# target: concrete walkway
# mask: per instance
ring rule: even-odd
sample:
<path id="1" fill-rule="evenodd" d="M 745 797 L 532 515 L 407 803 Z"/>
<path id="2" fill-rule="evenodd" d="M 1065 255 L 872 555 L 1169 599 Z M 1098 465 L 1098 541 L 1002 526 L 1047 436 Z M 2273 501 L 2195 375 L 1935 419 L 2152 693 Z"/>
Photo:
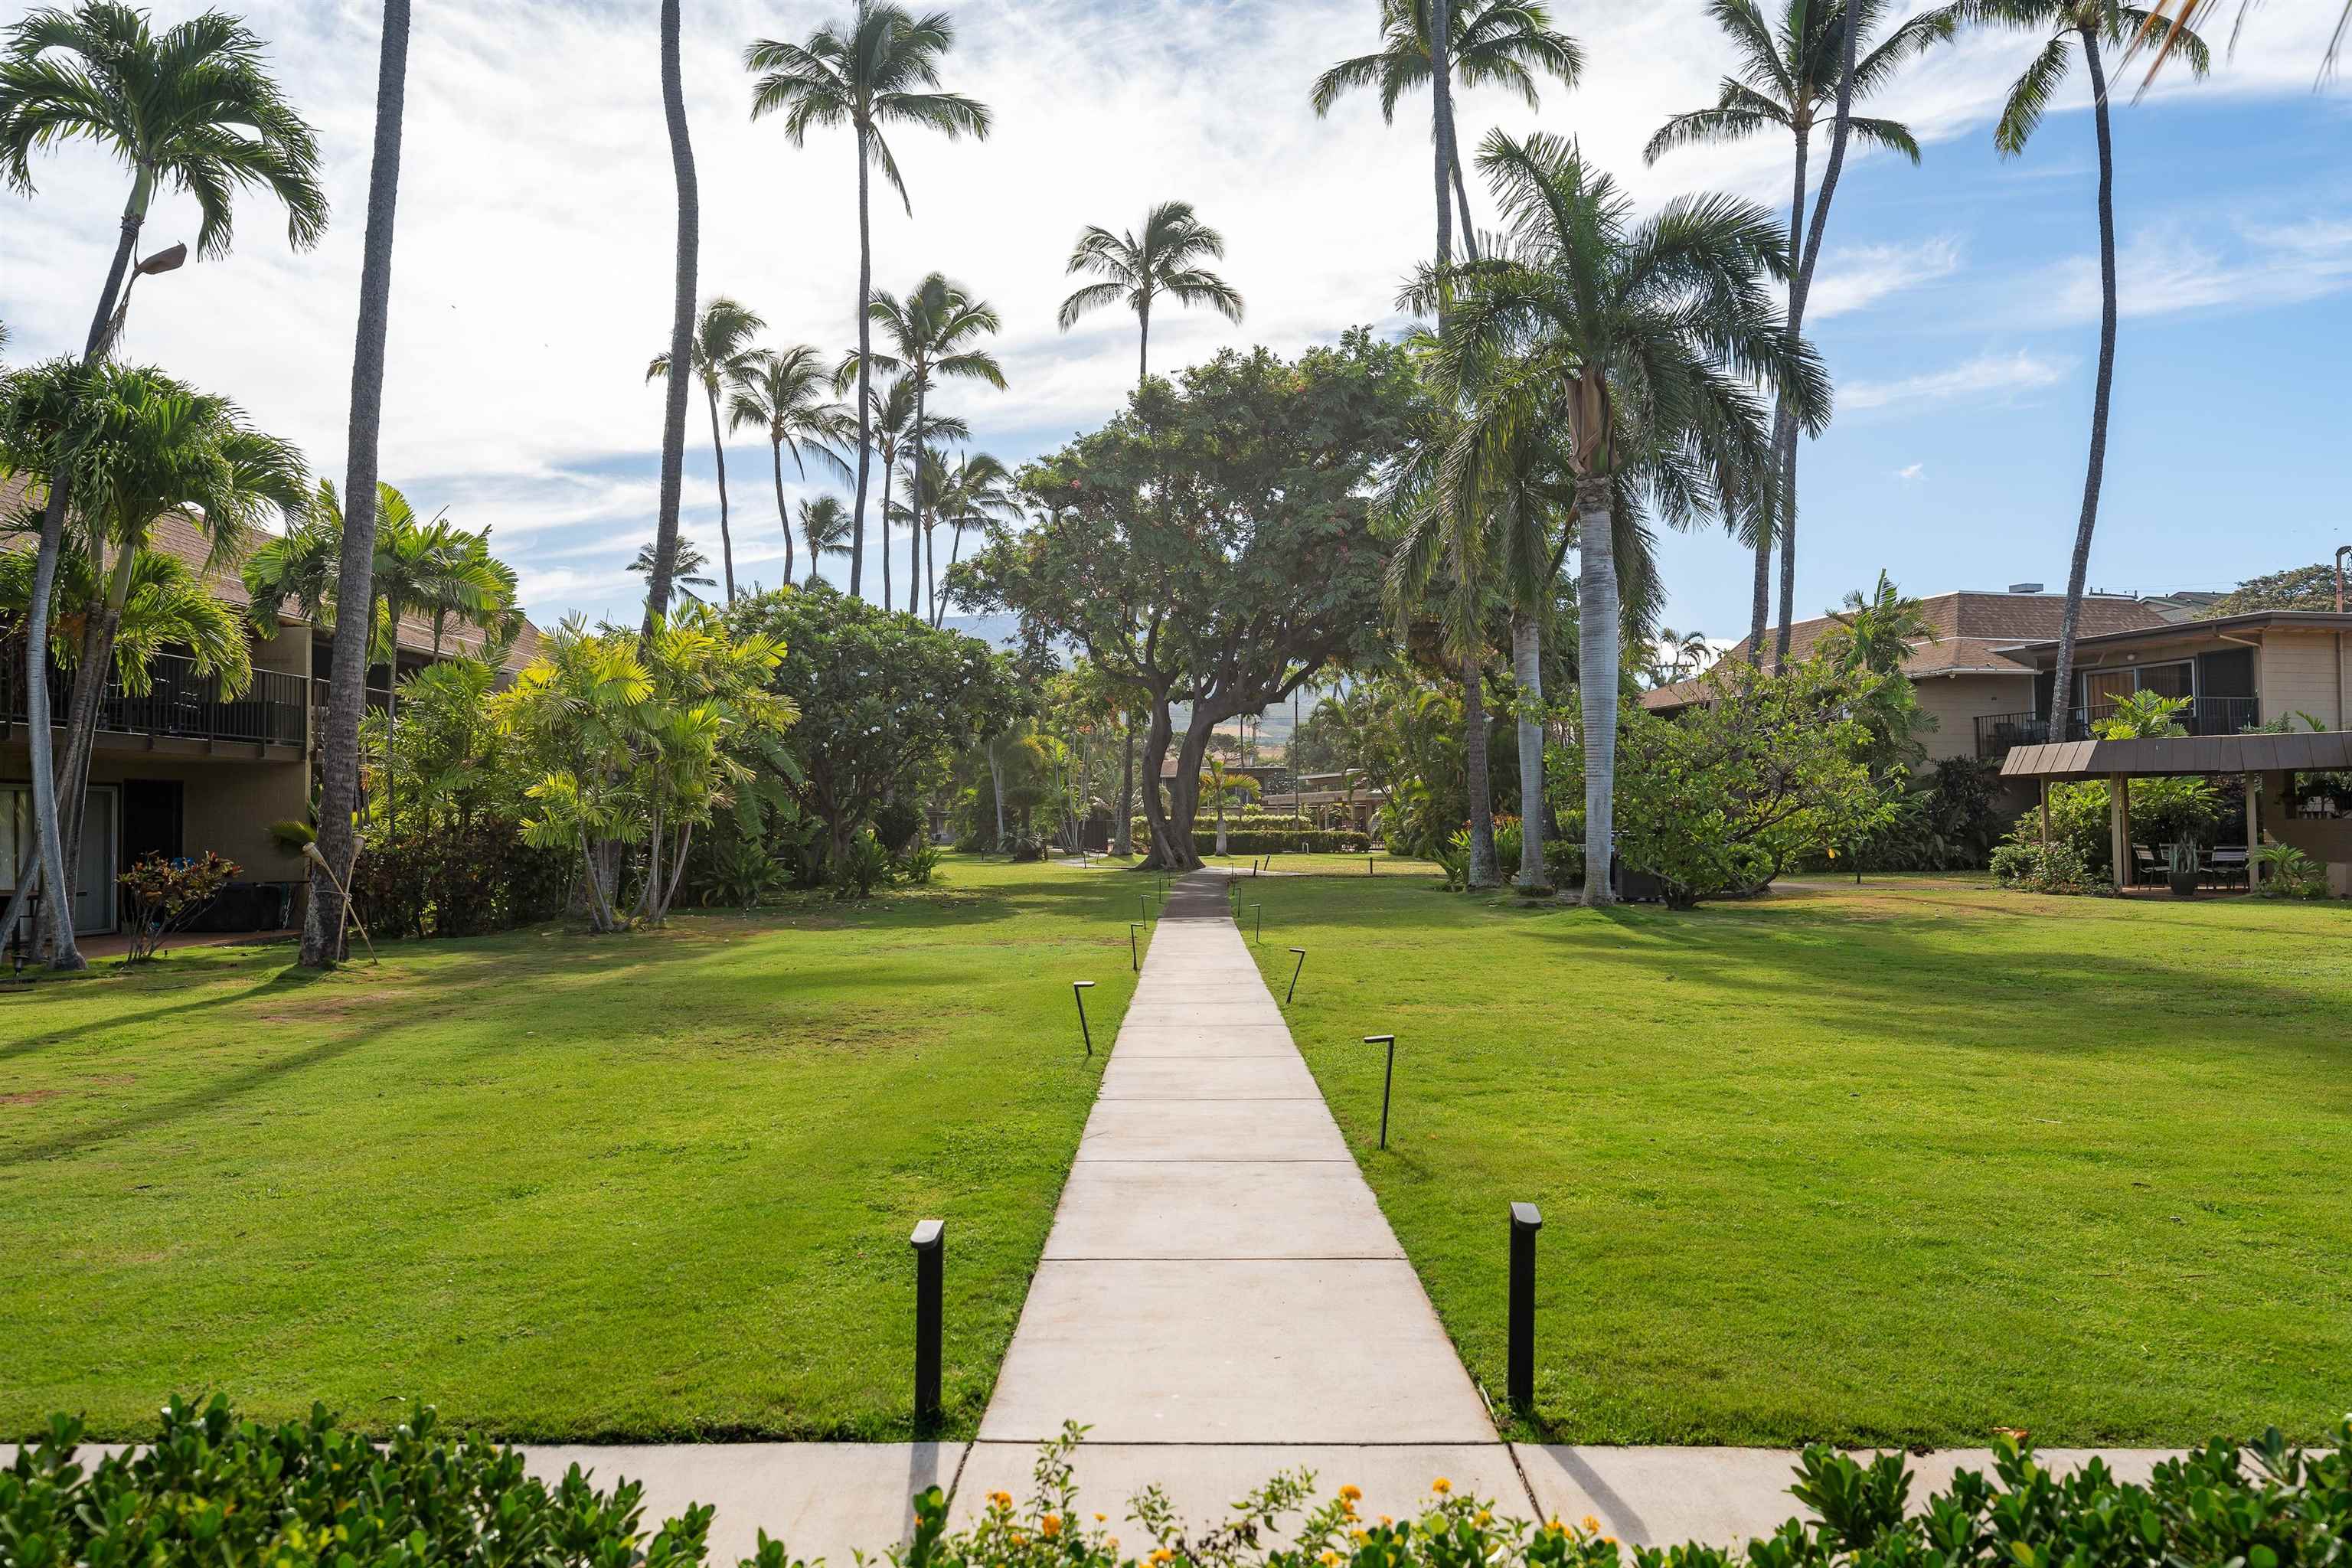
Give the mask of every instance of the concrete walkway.
<path id="1" fill-rule="evenodd" d="M 1373 1511 L 1403 1512 L 1435 1476 L 1522 1506 L 1528 1495 L 1486 1411 L 1341 1137 L 1228 910 L 1223 872 L 1188 876 L 1171 889 L 1102 1082 L 1038 1269 L 959 1489 L 959 1514 L 968 1517 L 991 1489 L 1024 1492 L 1037 1445 L 1073 1419 L 1091 1428 L 1076 1478 L 1097 1509 L 1121 1511 L 1128 1495 L 1157 1480 L 1185 1512 L 1207 1517 L 1277 1470 L 1303 1467 L 1364 1488 Z"/>

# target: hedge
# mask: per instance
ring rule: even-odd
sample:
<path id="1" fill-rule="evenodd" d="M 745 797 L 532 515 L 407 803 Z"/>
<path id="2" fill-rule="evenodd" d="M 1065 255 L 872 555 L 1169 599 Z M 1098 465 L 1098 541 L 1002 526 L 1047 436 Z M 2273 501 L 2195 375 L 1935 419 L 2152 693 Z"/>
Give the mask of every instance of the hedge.
<path id="1" fill-rule="evenodd" d="M 1156 1492 L 1137 1497 L 1124 1546 L 1099 1500 L 1082 1510 L 1070 1470 L 1078 1428 L 1045 1446 L 1027 1502 L 999 1491 L 978 1500 L 972 1525 L 950 1532 L 948 1500 L 936 1486 L 915 1496 L 912 1539 L 867 1555 L 906 1568 L 2169 1568 L 2179 1563 L 2257 1568 L 2344 1563 L 2352 1549 L 2352 1416 L 2335 1426 L 2331 1447 L 2296 1452 L 2273 1430 L 2244 1449 L 2221 1440 L 2158 1466 L 2148 1485 L 2123 1484 L 2097 1460 L 2060 1478 L 2039 1464 L 2028 1441 L 2000 1435 L 1991 1477 L 1962 1469 L 1949 1489 L 1911 1507 L 1907 1455 L 1894 1451 L 1864 1463 L 1822 1446 L 1804 1451 L 1790 1493 L 1819 1520 L 1792 1517 L 1769 1537 L 1738 1547 L 1622 1548 L 1593 1520 L 1531 1524 L 1433 1477 L 1429 1501 L 1396 1521 L 1360 1514 L 1351 1484 L 1322 1500 L 1310 1472 L 1282 1473 L 1234 1504 L 1231 1520 L 1192 1531 Z M 151 1447 L 80 1463 L 78 1422 L 60 1415 L 0 1474 L 0 1568 L 163 1568 L 182 1563 L 280 1568 L 691 1568 L 707 1559 L 711 1507 L 647 1528 L 637 1484 L 596 1490 L 576 1465 L 553 1485 L 530 1477 L 518 1452 L 443 1432 L 431 1408 L 418 1409 L 379 1449 L 317 1406 L 308 1422 L 241 1423 L 219 1397 L 203 1407 L 174 1398 Z M 746 1568 L 796 1568 L 785 1544 L 762 1535 Z"/>
<path id="2" fill-rule="evenodd" d="M 1262 830 L 1254 825 L 1244 826 L 1229 823 L 1226 837 L 1227 853 L 1252 857 L 1271 853 L 1365 853 L 1370 847 L 1370 834 L 1358 830 Z M 1216 832 L 1213 822 L 1205 826 L 1196 825 L 1193 834 L 1195 853 L 1203 857 L 1216 854 Z M 1134 843 L 1140 847 L 1151 843 L 1148 822 L 1138 816 L 1131 824 Z"/>

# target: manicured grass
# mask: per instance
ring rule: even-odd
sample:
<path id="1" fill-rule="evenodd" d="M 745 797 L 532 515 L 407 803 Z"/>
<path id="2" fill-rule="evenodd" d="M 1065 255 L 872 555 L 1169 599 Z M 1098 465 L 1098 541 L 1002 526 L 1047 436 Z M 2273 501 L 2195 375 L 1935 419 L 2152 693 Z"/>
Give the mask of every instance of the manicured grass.
<path id="1" fill-rule="evenodd" d="M 600 940 L 550 931 L 386 948 L 384 963 L 318 977 L 289 968 L 290 949 L 194 950 L 0 999 L 0 1439 L 33 1433 L 54 1409 L 87 1413 L 95 1437 L 140 1436 L 170 1392 L 225 1389 L 252 1416 L 305 1414 L 315 1397 L 373 1430 L 389 1426 L 411 1394 L 437 1404 L 447 1421 L 515 1439 L 905 1436 L 910 1425 L 912 1264 L 906 1238 L 919 1217 L 948 1220 L 945 1395 L 950 1431 L 973 1428 L 1019 1311 L 1105 1058 L 1082 1058 L 1069 982 L 1094 979 L 1088 1008 L 1099 1044 L 1114 1034 L 1132 988 L 1124 917 L 1130 881 L 955 858 L 936 887 L 778 916 L 691 915 L 667 931 Z"/>
<path id="2" fill-rule="evenodd" d="M 1532 1200 L 1543 1210 L 1536 1436 L 1608 1443 L 1983 1443 L 1996 1426 L 2026 1427 L 2045 1443 L 2172 1444 L 2277 1426 L 2312 1438 L 2346 1408 L 2352 1342 L 2352 913 L 2340 904 L 2050 899 L 2001 893 L 1975 878 L 1798 881 L 1753 904 L 1596 912 L 1441 893 L 1427 879 L 1265 879 L 1262 966 L 1279 996 L 1298 944 L 1310 950 L 1291 1023 L 1327 1097 L 1472 1372 L 1499 1402 L 1504 1384 L 1507 1204 Z M 1391 1148 L 1376 1152 L 1381 1062 L 1361 1036 L 1399 1036 Z"/>

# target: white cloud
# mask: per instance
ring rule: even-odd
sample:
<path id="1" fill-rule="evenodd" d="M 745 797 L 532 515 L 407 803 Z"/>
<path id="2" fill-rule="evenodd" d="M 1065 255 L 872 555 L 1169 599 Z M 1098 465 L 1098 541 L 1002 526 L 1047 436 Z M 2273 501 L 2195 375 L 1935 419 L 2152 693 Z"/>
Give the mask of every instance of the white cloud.
<path id="1" fill-rule="evenodd" d="M 1922 478 L 1925 472 L 1925 463 L 1914 462 L 1895 471 L 1895 477 L 1903 481 L 1907 482 L 1916 480 Z"/>
<path id="2" fill-rule="evenodd" d="M 1805 308 L 1809 323 L 1867 309 L 1893 294 L 1948 278 L 1960 268 L 1962 246 L 1955 236 L 1937 236 L 1908 245 L 1885 244 L 1832 251 L 1825 255 Z"/>
<path id="3" fill-rule="evenodd" d="M 1003 312 L 1010 392 L 957 394 L 982 445 L 1013 459 L 1102 419 L 1132 383 L 1132 322 L 1108 312 L 1065 337 L 1053 328 L 1068 245 L 1082 222 L 1128 225 L 1154 199 L 1188 196 L 1231 243 L 1226 273 L 1250 301 L 1246 323 L 1173 310 L 1154 320 L 1153 363 L 1174 367 L 1230 343 L 1268 342 L 1286 353 L 1391 314 L 1398 279 L 1430 247 L 1425 100 L 1408 100 L 1392 128 L 1360 97 L 1318 122 L 1306 100 L 1315 72 L 1374 43 L 1365 1 L 960 0 L 946 84 L 992 103 L 999 124 L 985 145 L 900 132 L 893 142 L 915 200 L 912 218 L 878 186 L 874 209 L 877 283 L 899 289 L 933 267 L 966 280 Z M 642 370 L 666 336 L 674 210 L 654 64 L 654 8 L 598 0 L 419 0 L 415 14 L 383 467 L 421 503 L 496 529 L 539 613 L 627 611 L 629 538 L 649 532 L 661 402 Z M 141 285 L 130 350 L 239 399 L 263 426 L 299 441 L 320 471 L 341 476 L 379 16 L 370 0 L 241 0 L 292 96 L 320 130 L 336 224 L 315 255 L 289 256 L 276 215 L 244 199 L 235 255 Z M 794 150 L 774 122 L 751 123 L 741 46 L 758 34 L 801 36 L 845 4 L 697 0 L 684 61 L 702 198 L 702 289 L 735 292 L 766 313 L 777 340 L 841 346 L 852 336 L 856 254 L 851 143 L 832 131 Z M 1495 125 L 1570 131 L 1643 203 L 1699 187 L 1783 203 L 1787 147 L 1771 139 L 1641 164 L 1640 145 L 1669 113 L 1713 100 L 1725 52 L 1696 0 L 1563 12 L 1586 50 L 1589 74 L 1574 94 L 1548 89 L 1539 112 L 1489 92 L 1462 103 L 1465 149 Z M 0 196 L 0 311 L 26 357 L 79 343 L 110 246 L 124 180 L 106 160 L 79 147 L 38 163 L 39 197 Z M 1974 37 L 1906 79 L 1903 110 L 1926 139 L 1976 132 L 2026 49 L 2018 37 Z M 1958 243 L 1831 252 L 1815 313 L 1852 311 L 1959 265 Z M 2273 6 L 2210 91 L 2304 92 L 2317 49 L 2311 20 Z M 763 450 L 731 446 L 739 574 L 777 574 L 782 546 Z M 716 562 L 716 496 L 706 478 L 689 485 L 688 530 Z M 162 202 L 147 230 L 151 248 L 193 235 L 192 203 Z M 194 9 L 194 0 L 155 0 L 165 18 Z M 814 491 L 787 476 L 788 501 Z"/>
<path id="4" fill-rule="evenodd" d="M 2314 216 L 2281 222 L 2219 216 L 2199 224 L 2179 220 L 2137 231 L 2117 250 L 2118 310 L 2124 317 L 2153 317 L 2189 311 L 2263 309 L 2306 303 L 2352 288 L 2352 223 L 2334 216 Z M 2023 293 L 2043 302 L 2036 319 L 2057 325 L 2097 320 L 2102 302 L 2095 257 L 2085 253 L 2050 266 L 2041 284 Z"/>
<path id="5" fill-rule="evenodd" d="M 1956 402 L 2008 396 L 2055 385 L 2071 373 L 2074 362 L 2067 358 L 2039 355 L 2021 349 L 2009 354 L 1982 354 L 1948 369 L 1892 380 L 1851 382 L 1837 392 L 1839 409 L 1855 411 L 1914 405 L 1939 406 Z M 1918 464 L 1897 477 L 1916 478 Z"/>

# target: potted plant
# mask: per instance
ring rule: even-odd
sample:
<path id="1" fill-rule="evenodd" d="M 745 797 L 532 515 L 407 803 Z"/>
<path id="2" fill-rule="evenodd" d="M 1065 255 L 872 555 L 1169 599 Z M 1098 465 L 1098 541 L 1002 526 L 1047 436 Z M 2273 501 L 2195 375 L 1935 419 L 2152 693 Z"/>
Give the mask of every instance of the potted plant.
<path id="1" fill-rule="evenodd" d="M 2192 841 L 2179 840 L 2167 845 L 2168 882 L 2174 896 L 2183 898 L 2194 897 L 2198 893 L 2200 876 L 2200 847 Z"/>

